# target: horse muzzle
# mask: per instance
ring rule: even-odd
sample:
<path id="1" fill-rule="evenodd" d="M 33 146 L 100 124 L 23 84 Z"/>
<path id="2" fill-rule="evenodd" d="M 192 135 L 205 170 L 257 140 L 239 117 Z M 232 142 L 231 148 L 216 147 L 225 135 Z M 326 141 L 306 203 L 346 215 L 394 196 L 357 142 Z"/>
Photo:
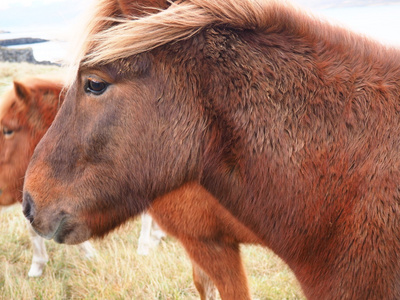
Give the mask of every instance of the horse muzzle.
<path id="1" fill-rule="evenodd" d="M 62 210 L 53 210 L 49 207 L 39 210 L 36 206 L 30 193 L 26 191 L 23 196 L 23 201 L 22 205 L 23 209 L 23 213 L 30 223 L 35 232 L 46 239 L 52 239 L 58 243 L 75 244 L 81 243 L 87 240 L 91 237 L 90 230 L 85 226 L 74 221 L 74 217 Z"/>

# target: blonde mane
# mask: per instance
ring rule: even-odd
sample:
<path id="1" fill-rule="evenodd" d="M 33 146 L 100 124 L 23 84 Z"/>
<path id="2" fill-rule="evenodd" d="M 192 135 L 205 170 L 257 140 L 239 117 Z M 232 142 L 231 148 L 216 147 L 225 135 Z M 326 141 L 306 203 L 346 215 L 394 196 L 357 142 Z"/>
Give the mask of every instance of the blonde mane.
<path id="1" fill-rule="evenodd" d="M 74 60 L 75 65 L 81 64 L 89 66 L 101 63 L 107 63 L 153 49 L 168 43 L 189 38 L 207 26 L 214 24 L 227 24 L 234 27 L 245 29 L 262 30 L 268 27 L 275 19 L 287 18 L 287 5 L 285 1 L 265 0 L 197 0 L 178 1 L 171 3 L 169 8 L 138 18 L 133 16 L 126 18 L 115 18 L 117 8 L 115 2 L 108 0 L 101 0 L 93 11 L 93 15 L 89 17 L 89 21 L 80 37 L 81 41 L 78 52 Z M 286 10 L 282 10 L 282 6 L 286 7 Z"/>
<path id="2" fill-rule="evenodd" d="M 181 0 L 171 1 L 169 7 L 163 10 L 147 7 L 143 7 L 142 17 L 121 15 L 121 8 L 116 0 L 99 0 L 95 7 L 89 10 L 90 15 L 86 16 L 85 25 L 80 26 L 82 33 L 77 35 L 78 39 L 75 44 L 75 56 L 72 51 L 69 71 L 67 76 L 67 86 L 71 84 L 75 78 L 79 66 L 90 67 L 96 65 L 109 63 L 154 49 L 165 44 L 190 38 L 203 29 L 212 25 L 225 25 L 242 30 L 248 29 L 260 32 L 280 32 L 285 31 L 295 36 L 302 36 L 319 41 L 329 39 L 329 43 L 340 43 L 349 47 L 358 47 L 361 53 L 380 50 L 384 47 L 375 47 L 376 42 L 371 43 L 367 38 L 360 35 L 356 35 L 347 29 L 337 25 L 332 24 L 298 8 L 285 0 Z"/>

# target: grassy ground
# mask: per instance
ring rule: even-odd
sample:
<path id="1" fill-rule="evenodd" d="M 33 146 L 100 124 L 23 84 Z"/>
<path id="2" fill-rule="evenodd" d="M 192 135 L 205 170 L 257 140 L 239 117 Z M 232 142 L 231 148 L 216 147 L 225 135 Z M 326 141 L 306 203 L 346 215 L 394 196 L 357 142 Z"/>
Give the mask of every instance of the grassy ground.
<path id="1" fill-rule="evenodd" d="M 143 257 L 136 254 L 136 250 L 140 227 L 140 218 L 131 221 L 101 240 L 94 240 L 93 243 L 98 252 L 98 257 L 91 261 L 86 260 L 77 247 L 57 244 L 51 241 L 46 242 L 50 260 L 41 278 L 28 278 L 27 273 L 30 265 L 32 254 L 28 232 L 19 204 L 0 211 L 0 299 L 148 299 L 199 299 L 192 280 L 191 266 L 182 247 L 172 238 L 167 238 L 148 256 Z M 242 251 L 252 293 L 255 299 L 305 299 L 292 273 L 274 254 L 267 250 L 256 246 L 243 246 Z M 0 93 L 12 82 L 12 78 L 38 74 L 58 73 L 60 69 L 56 67 L 0 63 Z"/>
<path id="2" fill-rule="evenodd" d="M 37 65 L 25 63 L 16 63 L 0 62 L 0 95 L 5 91 L 12 82 L 13 79 L 15 79 L 37 75 L 50 75 L 62 73 L 62 68 L 55 66 L 41 65 Z"/>

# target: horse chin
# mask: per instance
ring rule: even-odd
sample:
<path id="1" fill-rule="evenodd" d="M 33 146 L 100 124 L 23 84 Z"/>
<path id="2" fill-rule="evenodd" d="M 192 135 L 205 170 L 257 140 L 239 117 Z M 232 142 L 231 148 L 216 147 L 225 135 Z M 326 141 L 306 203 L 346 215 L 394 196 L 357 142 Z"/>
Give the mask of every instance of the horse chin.
<path id="1" fill-rule="evenodd" d="M 53 239 L 56 243 L 75 244 L 79 244 L 87 240 L 91 237 L 91 230 L 83 224 L 76 222 L 72 216 L 68 215 L 64 215 L 60 218 L 57 218 L 57 220 L 53 220 L 52 224 L 47 224 L 47 226 L 39 225 L 40 223 L 38 219 L 35 219 L 31 224 L 36 233 L 42 237 L 49 240 Z"/>
<path id="2" fill-rule="evenodd" d="M 88 227 L 84 225 L 74 221 L 72 217 L 65 217 L 60 223 L 53 236 L 53 240 L 58 243 L 73 244 L 79 244 L 88 240 L 91 236 L 91 231 Z"/>

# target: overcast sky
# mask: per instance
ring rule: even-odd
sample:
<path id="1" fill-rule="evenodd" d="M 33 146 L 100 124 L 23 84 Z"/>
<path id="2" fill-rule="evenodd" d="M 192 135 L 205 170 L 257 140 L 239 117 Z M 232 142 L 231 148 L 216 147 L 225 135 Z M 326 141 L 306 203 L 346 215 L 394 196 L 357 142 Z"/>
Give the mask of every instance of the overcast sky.
<path id="1" fill-rule="evenodd" d="M 379 39 L 400 45 L 400 37 L 399 33 L 400 23 L 400 0 L 295 0 L 292 1 L 309 8 L 313 11 L 338 21 L 343 25 L 347 26 L 359 32 L 363 32 Z M 0 0 L 0 30 L 9 30 L 13 32 L 17 29 L 27 32 L 39 27 L 59 30 L 61 35 L 63 31 L 69 31 L 72 26 L 80 15 L 84 12 L 87 7 L 93 0 Z M 334 8 L 337 6 L 342 7 L 346 6 L 346 10 Z M 389 3 L 399 3 L 390 6 Z M 365 6 L 369 4 L 376 4 L 373 6 Z"/>
<path id="2" fill-rule="evenodd" d="M 15 7 L 21 6 L 25 7 L 29 7 L 33 5 L 34 4 L 35 5 L 48 4 L 56 2 L 65 2 L 69 0 L 1 0 L 0 3 L 0 10 L 4 10 Z"/>
<path id="3" fill-rule="evenodd" d="M 0 0 L 0 30 L 5 29 L 26 27 L 28 30 L 33 27 L 43 27 L 47 26 L 56 27 L 64 27 L 72 22 L 84 12 L 86 8 L 92 0 Z"/>

